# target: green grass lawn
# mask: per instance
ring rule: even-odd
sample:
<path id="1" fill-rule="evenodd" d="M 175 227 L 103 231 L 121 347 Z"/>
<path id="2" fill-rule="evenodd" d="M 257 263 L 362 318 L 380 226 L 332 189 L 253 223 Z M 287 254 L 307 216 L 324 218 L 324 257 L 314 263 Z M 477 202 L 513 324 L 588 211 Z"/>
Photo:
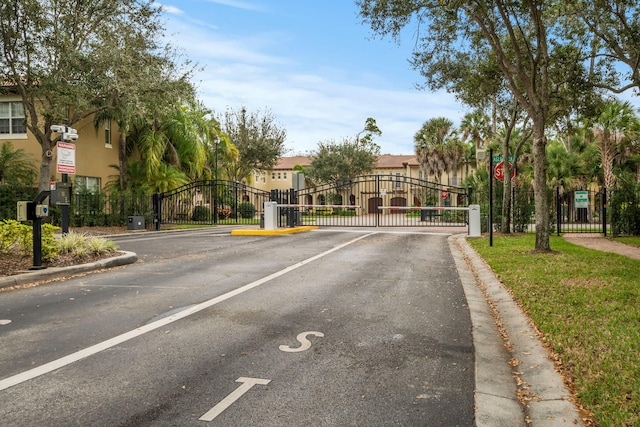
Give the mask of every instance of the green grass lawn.
<path id="1" fill-rule="evenodd" d="M 470 238 L 470 242 L 510 290 L 544 335 L 552 349 L 559 357 L 573 380 L 578 397 L 583 405 L 592 412 L 598 426 L 640 426 L 640 261 L 609 253 L 600 252 L 571 244 L 556 236 L 551 237 L 552 254 L 533 253 L 535 235 L 494 236 L 494 245 L 490 248 L 488 238 Z M 632 238 L 624 242 L 640 245 L 640 238 Z"/>

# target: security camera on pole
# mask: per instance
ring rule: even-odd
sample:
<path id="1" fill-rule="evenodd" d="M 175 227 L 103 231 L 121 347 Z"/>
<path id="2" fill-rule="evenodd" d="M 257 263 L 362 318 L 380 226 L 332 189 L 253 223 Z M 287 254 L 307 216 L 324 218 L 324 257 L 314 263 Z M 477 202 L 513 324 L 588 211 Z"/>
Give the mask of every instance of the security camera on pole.
<path id="1" fill-rule="evenodd" d="M 78 140 L 77 130 L 64 125 L 52 125 L 50 128 L 52 132 L 60 133 L 60 138 L 57 144 L 57 172 L 61 173 L 62 183 L 52 183 L 51 190 L 56 191 L 59 195 L 55 204 L 61 205 L 61 221 L 62 233 L 65 234 L 69 232 L 69 202 L 70 196 L 69 192 L 70 188 L 68 182 L 68 174 L 75 174 L 75 144 L 68 142 Z"/>

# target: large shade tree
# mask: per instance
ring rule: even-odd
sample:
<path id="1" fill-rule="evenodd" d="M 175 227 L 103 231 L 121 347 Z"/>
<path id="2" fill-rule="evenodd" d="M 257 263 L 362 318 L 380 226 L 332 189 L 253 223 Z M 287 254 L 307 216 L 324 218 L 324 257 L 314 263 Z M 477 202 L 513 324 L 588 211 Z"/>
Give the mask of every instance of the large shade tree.
<path id="1" fill-rule="evenodd" d="M 313 182 L 331 184 L 337 187 L 350 184 L 353 179 L 361 175 L 368 174 L 374 169 L 380 153 L 380 147 L 371 140 L 361 139 L 344 138 L 339 141 L 333 140 L 321 141 L 313 155 L 313 159 L 309 167 L 305 168 L 305 172 Z"/>
<path id="2" fill-rule="evenodd" d="M 264 112 L 259 111 L 249 112 L 244 106 L 237 110 L 228 108 L 220 122 L 222 129 L 228 140 L 237 150 L 237 164 L 232 168 L 227 168 L 228 178 L 235 181 L 241 181 L 246 180 L 257 171 L 265 171 L 273 169 L 279 158 L 283 156 L 285 150 L 286 130 L 278 124 L 274 115 L 268 110 Z"/>
<path id="3" fill-rule="evenodd" d="M 111 0 L 22 0 L 2 2 L 0 6 L 0 77 L 4 94 L 11 93 L 17 95 L 23 104 L 26 126 L 41 146 L 41 158 L 39 184 L 41 190 L 48 188 L 51 172 L 51 151 L 56 143 L 57 135 L 51 133 L 50 125 L 65 124 L 72 126 L 80 120 L 105 109 L 114 108 L 116 104 L 108 100 L 115 95 L 136 97 L 142 93 L 138 83 L 147 79 L 137 78 L 149 70 L 159 71 L 157 67 L 149 66 L 151 57 L 160 58 L 168 64 L 173 60 L 158 43 L 162 32 L 159 18 L 162 12 L 152 1 L 142 0 L 131 1 Z M 164 75 L 156 74 L 157 81 L 165 81 Z"/>
<path id="4" fill-rule="evenodd" d="M 581 58 L 557 57 L 555 52 L 562 46 L 564 30 L 560 24 L 559 2 L 540 0 L 517 2 L 503 0 L 481 1 L 454 0 L 445 2 L 438 0 L 357 0 L 361 16 L 379 35 L 389 35 L 398 38 L 405 27 L 415 23 L 417 38 L 415 47 L 426 67 L 436 75 L 448 67 L 456 67 L 459 56 L 469 55 L 484 47 L 493 56 L 506 85 L 532 121 L 534 170 L 536 250 L 550 250 L 549 206 L 546 177 L 546 130 L 553 91 L 555 87 L 549 65 L 556 61 L 557 69 L 571 71 Z M 560 60 L 574 62 L 561 65 Z"/>

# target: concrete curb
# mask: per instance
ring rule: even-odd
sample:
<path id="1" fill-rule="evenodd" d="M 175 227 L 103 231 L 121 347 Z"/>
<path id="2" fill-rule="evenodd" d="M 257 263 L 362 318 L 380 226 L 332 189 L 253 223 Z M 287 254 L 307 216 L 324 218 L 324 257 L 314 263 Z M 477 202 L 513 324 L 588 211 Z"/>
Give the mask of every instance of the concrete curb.
<path id="1" fill-rule="evenodd" d="M 124 254 L 89 263 L 64 267 L 52 267 L 41 270 L 36 270 L 31 272 L 14 275 L 12 276 L 0 277 L 0 288 L 18 286 L 77 274 L 102 269 L 131 264 L 137 261 L 137 254 L 126 251 L 119 251 Z"/>
<path id="2" fill-rule="evenodd" d="M 584 426 L 578 411 L 572 400 L 571 396 L 547 351 L 539 340 L 531 323 L 493 272 L 469 244 L 463 234 L 449 237 L 449 244 L 460 275 L 471 313 L 472 331 L 475 353 L 476 397 L 476 426 L 483 427 L 514 425 L 538 427 Z M 504 339 L 510 344 L 510 351 L 506 348 Z M 521 404 L 518 396 L 527 403 Z"/>

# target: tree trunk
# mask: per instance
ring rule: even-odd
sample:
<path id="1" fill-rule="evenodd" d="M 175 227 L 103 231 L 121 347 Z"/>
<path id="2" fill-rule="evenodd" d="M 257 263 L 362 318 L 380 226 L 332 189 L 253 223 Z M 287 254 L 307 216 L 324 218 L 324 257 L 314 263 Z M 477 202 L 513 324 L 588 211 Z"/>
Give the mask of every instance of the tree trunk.
<path id="1" fill-rule="evenodd" d="M 533 141 L 534 173 L 535 224 L 536 238 L 535 245 L 535 249 L 542 251 L 550 251 L 549 213 L 549 204 L 547 192 L 546 171 L 546 147 L 547 139 L 545 135 L 545 121 L 541 119 L 534 120 Z"/>
<path id="2" fill-rule="evenodd" d="M 38 188 L 39 192 L 46 191 L 50 189 L 50 181 L 52 177 L 51 165 L 52 161 L 52 148 L 51 141 L 45 137 L 44 139 L 39 141 L 42 148 L 41 152 L 40 175 L 39 174 Z"/>
<path id="3" fill-rule="evenodd" d="M 119 175 L 120 185 L 120 189 L 122 193 L 126 188 L 126 176 L 127 172 L 126 167 L 127 167 L 126 162 L 126 136 L 121 129 L 119 137 L 119 145 L 118 149 L 119 167 L 120 177 Z"/>
<path id="4" fill-rule="evenodd" d="M 510 234 L 511 226 L 511 191 L 512 185 L 511 174 L 512 168 L 508 168 L 510 164 L 509 159 L 509 143 L 512 128 L 507 126 L 506 133 L 503 143 L 502 151 L 503 165 L 503 200 L 502 209 L 501 232 L 505 234 Z M 515 124 L 515 121 L 511 122 Z"/>

